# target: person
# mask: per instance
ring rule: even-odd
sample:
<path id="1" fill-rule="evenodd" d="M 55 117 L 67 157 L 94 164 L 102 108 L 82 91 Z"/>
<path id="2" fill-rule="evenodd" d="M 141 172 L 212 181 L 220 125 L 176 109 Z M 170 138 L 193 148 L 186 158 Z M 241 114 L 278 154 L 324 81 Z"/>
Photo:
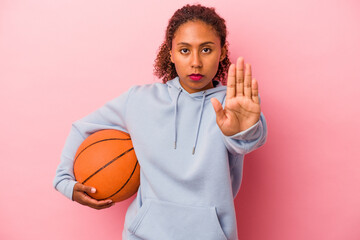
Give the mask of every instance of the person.
<path id="1" fill-rule="evenodd" d="M 154 74 L 163 80 L 160 82 L 134 86 L 92 113 L 73 123 L 61 155 L 61 160 L 56 172 L 53 186 L 71 200 L 96 209 L 103 209 L 114 205 L 108 200 L 100 201 L 93 199 L 86 194 L 97 189 L 75 182 L 73 171 L 73 159 L 77 149 L 84 139 L 94 132 L 104 129 L 117 129 L 130 134 L 140 167 L 140 184 L 136 196 L 126 212 L 122 239 L 171 240 L 200 239 L 205 240 L 237 239 L 237 229 L 234 199 L 239 190 L 242 177 L 244 155 L 262 146 L 267 139 L 267 129 L 265 117 L 261 111 L 257 80 L 252 77 L 250 64 L 245 64 L 244 57 L 239 57 L 235 63 L 231 64 L 228 55 L 227 31 L 224 19 L 216 13 L 214 8 L 188 4 L 176 11 L 169 21 L 164 42 L 160 47 L 154 66 Z"/>

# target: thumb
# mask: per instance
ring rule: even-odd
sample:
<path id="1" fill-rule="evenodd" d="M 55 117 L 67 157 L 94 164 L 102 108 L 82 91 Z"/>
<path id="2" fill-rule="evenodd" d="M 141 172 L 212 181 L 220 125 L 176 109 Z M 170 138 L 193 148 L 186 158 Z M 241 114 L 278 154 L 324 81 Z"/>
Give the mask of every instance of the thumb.
<path id="1" fill-rule="evenodd" d="M 211 102 L 213 106 L 214 110 L 216 114 L 217 123 L 224 121 L 225 117 L 226 118 L 223 108 L 221 104 L 218 100 L 219 99 L 214 98 L 211 98 Z"/>
<path id="2" fill-rule="evenodd" d="M 83 185 L 81 183 L 81 191 L 88 193 L 95 193 L 96 191 L 96 189 L 92 187 Z"/>

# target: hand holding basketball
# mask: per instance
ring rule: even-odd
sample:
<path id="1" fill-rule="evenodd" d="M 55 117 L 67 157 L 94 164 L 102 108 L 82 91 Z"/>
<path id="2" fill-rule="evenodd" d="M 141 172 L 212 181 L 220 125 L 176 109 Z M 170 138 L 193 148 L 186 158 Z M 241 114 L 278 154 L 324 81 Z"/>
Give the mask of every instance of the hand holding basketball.
<path id="1" fill-rule="evenodd" d="M 95 199 L 90 197 L 87 193 L 94 193 L 94 189 L 96 191 L 95 189 L 89 186 L 86 186 L 80 183 L 76 183 L 73 190 L 73 200 L 81 204 L 98 210 L 108 208 L 114 205 L 116 203 L 113 203 L 111 199 L 105 200 L 101 200 L 99 201 Z"/>

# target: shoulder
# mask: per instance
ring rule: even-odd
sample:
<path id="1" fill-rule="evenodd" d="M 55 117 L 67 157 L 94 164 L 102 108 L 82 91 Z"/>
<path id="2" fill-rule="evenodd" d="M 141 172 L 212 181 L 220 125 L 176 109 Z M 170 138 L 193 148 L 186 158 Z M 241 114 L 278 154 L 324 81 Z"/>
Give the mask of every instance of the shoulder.
<path id="1" fill-rule="evenodd" d="M 144 101 L 145 99 L 156 97 L 168 95 L 168 86 L 165 84 L 158 82 L 154 83 L 141 85 L 135 85 L 130 88 L 129 91 L 130 98 L 134 100 L 139 98 Z"/>
<path id="2" fill-rule="evenodd" d="M 166 90 L 167 87 L 166 84 L 161 83 L 157 82 L 155 83 L 140 85 L 135 85 L 130 88 L 130 90 L 133 94 L 144 93 L 150 93 L 154 91 L 157 91 Z"/>

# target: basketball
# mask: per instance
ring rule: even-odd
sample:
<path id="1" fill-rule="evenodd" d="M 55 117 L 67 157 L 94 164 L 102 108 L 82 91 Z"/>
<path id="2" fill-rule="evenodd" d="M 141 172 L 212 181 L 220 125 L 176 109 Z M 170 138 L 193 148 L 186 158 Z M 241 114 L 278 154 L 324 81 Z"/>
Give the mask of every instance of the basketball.
<path id="1" fill-rule="evenodd" d="M 131 139 L 129 134 L 118 130 L 110 129 L 101 130 L 92 134 L 85 139 L 79 147 L 76 153 L 74 161 L 74 173 L 76 181 L 82 184 L 96 188 L 96 192 L 87 194 L 91 197 L 98 200 L 110 199 L 114 202 L 120 202 L 130 197 L 137 192 L 140 182 L 140 167 L 137 160 Z"/>

